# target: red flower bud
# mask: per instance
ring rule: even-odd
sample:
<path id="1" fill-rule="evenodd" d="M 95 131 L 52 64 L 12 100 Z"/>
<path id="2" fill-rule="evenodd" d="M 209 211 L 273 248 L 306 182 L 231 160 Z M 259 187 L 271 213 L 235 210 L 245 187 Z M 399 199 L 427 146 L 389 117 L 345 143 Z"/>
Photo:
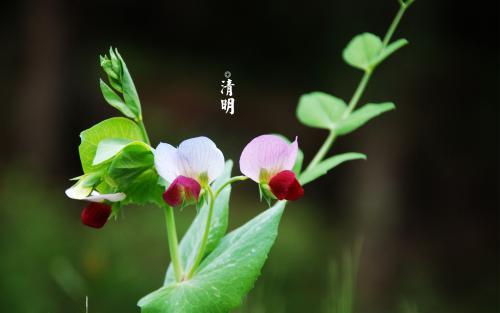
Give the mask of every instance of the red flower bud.
<path id="1" fill-rule="evenodd" d="M 82 223 L 90 227 L 97 228 L 102 228 L 106 223 L 112 211 L 111 206 L 103 203 L 91 202 L 82 210 L 81 217 Z"/>
<path id="2" fill-rule="evenodd" d="M 269 182 L 269 185 L 273 194 L 275 195 L 277 199 L 282 200 L 284 199 L 293 201 L 299 199 L 304 195 L 304 191 L 302 187 L 296 178 L 295 173 L 289 170 L 284 170 L 273 176 Z"/>
<path id="3" fill-rule="evenodd" d="M 183 176 L 178 176 L 170 185 L 168 189 L 164 192 L 163 197 L 166 203 L 173 207 L 179 206 L 185 203 L 197 202 L 200 194 L 201 188 L 200 184 L 194 179 Z"/>

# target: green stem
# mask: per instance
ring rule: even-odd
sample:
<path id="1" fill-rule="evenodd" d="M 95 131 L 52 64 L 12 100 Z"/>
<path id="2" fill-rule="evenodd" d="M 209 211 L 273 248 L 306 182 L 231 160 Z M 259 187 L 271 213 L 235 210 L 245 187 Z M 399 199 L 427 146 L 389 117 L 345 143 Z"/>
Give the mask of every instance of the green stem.
<path id="1" fill-rule="evenodd" d="M 364 92 L 375 68 L 375 66 L 365 70 L 364 74 L 353 95 L 349 102 L 348 106 L 343 115 L 344 119 L 348 117 L 355 108 Z M 383 45 L 382 49 L 385 49 L 393 35 L 406 10 L 415 0 L 399 0 L 400 8 L 390 26 L 383 40 Z M 335 131 L 331 130 L 329 135 L 304 172 L 311 170 L 319 163 L 321 162 L 331 147 L 336 137 Z"/>
<path id="2" fill-rule="evenodd" d="M 415 0 L 409 0 L 405 1 L 401 0 L 399 2 L 400 4 L 400 8 L 390 26 L 383 40 L 383 48 L 384 48 L 388 45 L 390 40 L 402 18 L 406 10 L 414 1 Z"/>
<path id="3" fill-rule="evenodd" d="M 210 202 L 209 209 L 207 217 L 207 220 L 201 243 L 195 260 L 190 270 L 187 275 L 187 279 L 193 278 L 192 277 L 199 265 L 204 255 L 208 238 L 213 212 L 214 207 L 215 197 L 213 192 L 209 186 L 207 189 L 210 196 Z"/>
<path id="4" fill-rule="evenodd" d="M 149 145 L 150 145 L 150 140 L 145 127 L 144 123 L 142 119 L 142 117 L 140 117 L 138 121 L 136 121 L 139 127 L 143 138 L 145 142 Z"/>
<path id="5" fill-rule="evenodd" d="M 324 157 L 331 147 L 336 137 L 336 135 L 334 131 L 330 131 L 329 135 L 310 163 L 304 171 L 305 172 L 306 172 L 314 168 L 318 163 L 322 161 Z"/>
<path id="6" fill-rule="evenodd" d="M 169 206 L 166 206 L 165 211 L 165 215 L 167 230 L 167 236 L 169 248 L 171 259 L 173 265 L 175 277 L 177 282 L 180 282 L 182 279 L 183 271 L 182 266 L 180 262 L 178 248 L 178 242 L 176 229 L 173 208 Z"/>
<path id="7" fill-rule="evenodd" d="M 213 197 L 217 198 L 220 193 L 225 187 L 233 183 L 234 182 L 239 181 L 243 181 L 248 179 L 248 177 L 246 176 L 237 176 L 230 178 L 230 179 L 219 187 L 215 193 L 215 196 Z"/>
<path id="8" fill-rule="evenodd" d="M 373 72 L 373 70 L 371 69 L 367 69 L 364 74 L 350 101 L 349 102 L 348 107 L 344 113 L 342 118 L 347 118 L 354 109 L 359 101 L 368 83 Z"/>

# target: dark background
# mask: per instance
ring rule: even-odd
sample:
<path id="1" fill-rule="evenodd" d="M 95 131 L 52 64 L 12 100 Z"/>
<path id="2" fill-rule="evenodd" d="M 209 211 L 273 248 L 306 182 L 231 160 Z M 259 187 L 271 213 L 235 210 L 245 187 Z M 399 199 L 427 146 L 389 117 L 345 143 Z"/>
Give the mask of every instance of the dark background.
<path id="1" fill-rule="evenodd" d="M 82 203 L 66 199 L 63 192 L 70 184 L 67 179 L 81 174 L 78 156 L 79 132 L 106 118 L 119 114 L 102 100 L 98 86 L 101 73 L 97 55 L 106 53 L 110 45 L 118 48 L 126 60 L 141 97 L 145 121 L 154 145 L 161 140 L 176 144 L 186 138 L 201 135 L 211 136 L 228 158 L 237 159 L 243 146 L 257 134 L 281 132 L 290 138 L 297 135 L 309 161 L 326 136 L 324 131 L 306 128 L 296 120 L 294 111 L 300 94 L 318 89 L 349 100 L 362 74 L 344 64 L 340 53 L 351 37 L 367 30 L 383 36 L 398 7 L 396 0 L 372 1 L 309 1 L 295 4 L 288 1 L 213 2 L 89 1 L 36 0 L 3 2 L 0 8 L 0 77 L 2 150 L 0 156 L 0 308 L 9 312 L 84 312 L 84 295 L 89 295 L 90 312 L 137 312 L 136 300 L 160 286 L 168 255 L 160 210 L 152 207 L 130 207 L 123 218 L 97 231 L 80 226 L 79 216 Z M 361 102 L 395 101 L 397 109 L 373 121 L 351 135 L 339 138 L 332 153 L 356 151 L 368 154 L 368 161 L 347 163 L 307 187 L 305 199 L 289 206 L 280 227 L 280 235 L 261 276 L 240 312 L 328 312 L 326 301 L 337 291 L 329 289 L 328 267 L 361 236 L 364 240 L 355 299 L 357 312 L 402 312 L 403 303 L 418 307 L 418 312 L 498 312 L 498 97 L 499 93 L 498 2 L 416 1 L 404 18 L 394 38 L 405 37 L 411 42 L 377 69 Z M 253 184 L 245 183 L 234 188 L 231 212 L 231 228 L 236 227 L 266 207 L 257 203 L 257 190 Z M 225 71 L 230 70 L 235 83 L 236 113 L 231 117 L 220 110 L 219 85 Z M 176 214 L 184 231 L 194 213 L 189 209 Z"/>

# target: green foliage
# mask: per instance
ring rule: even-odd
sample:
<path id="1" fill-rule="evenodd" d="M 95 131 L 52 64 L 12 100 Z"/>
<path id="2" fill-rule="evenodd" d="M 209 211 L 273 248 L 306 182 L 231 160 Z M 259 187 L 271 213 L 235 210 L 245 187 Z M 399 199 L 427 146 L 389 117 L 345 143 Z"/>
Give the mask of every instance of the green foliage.
<path id="1" fill-rule="evenodd" d="M 140 129 L 134 121 L 121 117 L 116 117 L 105 120 L 82 132 L 80 136 L 82 140 L 79 149 L 83 169 L 86 174 L 92 173 L 99 176 L 99 183 L 87 188 L 96 188 L 100 193 L 123 192 L 127 195 L 121 204 L 135 203 L 139 204 L 154 203 L 158 205 L 164 205 L 161 195 L 165 188 L 159 183 L 159 178 L 154 167 L 154 158 L 151 147 L 143 142 L 143 135 Z"/>
<path id="2" fill-rule="evenodd" d="M 109 57 L 106 55 L 100 57 L 101 66 L 107 75 L 111 87 L 106 84 L 101 78 L 100 83 L 100 87 L 104 98 L 109 104 L 117 109 L 124 114 L 124 115 L 137 121 L 141 121 L 142 119 L 141 105 L 137 91 L 125 62 L 116 48 L 114 51 L 111 47 L 109 53 Z M 121 93 L 124 99 L 122 99 L 116 92 Z"/>
<path id="3" fill-rule="evenodd" d="M 227 186 L 213 198 L 214 192 L 205 185 L 200 210 L 178 246 L 172 207 L 167 207 L 162 197 L 166 184 L 156 172 L 153 152 L 142 119 L 142 110 L 138 94 L 126 64 L 117 50 L 110 49 L 109 56 L 100 56 L 100 62 L 108 81 L 100 80 L 100 88 L 105 100 L 129 119 L 120 117 L 106 120 L 81 133 L 80 156 L 84 173 L 70 191 L 79 198 L 83 198 L 96 189 L 101 193 L 122 192 L 126 194 L 126 199 L 113 205 L 113 215 L 125 204 L 143 204 L 152 203 L 165 208 L 170 251 L 173 262 L 167 270 L 163 286 L 140 300 L 138 305 L 143 313 L 225 313 L 240 306 L 243 299 L 253 286 L 276 239 L 279 224 L 286 202 L 281 201 L 237 229 L 227 234 L 231 183 L 243 179 L 236 177 L 230 180 L 232 161 L 226 162 L 225 173 L 211 186 L 216 190 L 227 182 Z M 344 153 L 324 159 L 336 137 L 350 133 L 380 114 L 394 108 L 394 103 L 369 104 L 355 110 L 372 72 L 376 66 L 408 42 L 403 39 L 388 44 L 403 12 L 413 0 L 401 1 L 401 8 L 383 41 L 372 33 L 364 33 L 353 38 L 343 52 L 343 58 L 350 65 L 366 72 L 348 105 L 341 99 L 322 92 L 312 92 L 301 97 L 297 109 L 297 117 L 305 126 L 330 130 L 330 135 L 306 169 L 302 172 L 304 153 L 299 149 L 293 170 L 304 185 L 320 177 L 338 165 L 349 160 L 366 159 L 365 155 L 358 153 Z M 343 261 L 341 270 L 346 277 L 338 287 L 340 300 L 334 304 L 337 313 L 352 313 L 356 263 L 356 259 L 347 254 Z M 268 200 L 274 197 L 266 184 L 259 184 L 261 196 Z"/>
<path id="4" fill-rule="evenodd" d="M 353 112 L 346 118 L 339 121 L 335 126 L 334 130 L 337 135 L 344 135 L 349 133 L 355 130 L 360 127 L 373 118 L 387 111 L 394 109 L 395 107 L 394 103 L 390 102 L 383 102 L 385 103 L 376 104 L 370 103 Z"/>
<path id="5" fill-rule="evenodd" d="M 386 47 L 378 36 L 371 33 L 362 33 L 362 34 L 355 36 L 349 43 L 343 52 L 343 57 L 346 63 L 356 68 L 366 71 L 370 71 L 392 54 L 408 43 L 407 39 L 399 39 Z"/>
<path id="6" fill-rule="evenodd" d="M 203 233 L 207 218 L 209 209 L 209 204 L 205 203 L 199 211 L 196 217 L 182 239 L 179 246 L 179 253 L 180 261 L 186 271 L 192 267 L 202 240 Z M 205 254 L 210 253 L 215 247 L 226 233 L 228 225 L 229 206 L 229 202 L 231 190 L 231 186 L 229 184 L 220 194 L 214 204 L 214 212 L 213 212 Z M 226 164 L 224 173 L 214 182 L 214 188 L 217 189 L 230 178 L 233 162 L 229 159 Z M 166 286 L 175 282 L 174 272 L 172 263 L 170 263 L 166 275 L 164 285 Z"/>
<path id="7" fill-rule="evenodd" d="M 127 198 L 121 202 L 124 204 L 132 203 L 141 204 L 153 203 L 163 207 L 164 203 L 162 196 L 165 187 L 159 184 L 159 177 L 154 167 L 154 156 L 151 147 L 145 143 L 136 141 L 128 144 L 115 156 L 109 166 L 106 177 L 106 182 L 115 189 L 126 194 Z"/>
<path id="8" fill-rule="evenodd" d="M 328 94 L 321 92 L 313 92 L 311 93 L 305 94 L 300 98 L 296 114 L 300 122 L 307 126 L 317 128 L 330 129 L 334 129 L 336 125 L 341 119 L 347 107 L 343 100 Z"/>
<path id="9" fill-rule="evenodd" d="M 368 104 L 350 114 L 344 101 L 331 95 L 320 92 L 312 92 L 301 97 L 297 108 L 297 117 L 303 124 L 311 127 L 318 128 L 328 129 L 338 135 L 343 135 L 353 131 L 361 126 L 371 119 L 387 111 L 395 108 L 394 104 L 389 102 L 378 104 Z"/>
<path id="10" fill-rule="evenodd" d="M 143 141 L 142 133 L 138 126 L 132 121 L 128 119 L 120 117 L 115 117 L 103 121 L 84 131 L 80 135 L 81 139 L 81 143 L 79 147 L 79 152 L 83 170 L 85 174 L 91 172 L 98 170 L 103 164 L 94 165 L 94 162 L 99 144 L 103 140 L 120 138 L 132 141 Z"/>
<path id="11" fill-rule="evenodd" d="M 362 159 L 366 159 L 366 156 L 364 154 L 351 152 L 347 153 L 336 155 L 322 161 L 317 165 L 311 169 L 307 170 L 303 172 L 300 178 L 300 184 L 304 185 L 318 178 L 319 177 L 324 175 L 330 170 L 344 162 L 351 160 Z"/>
<path id="12" fill-rule="evenodd" d="M 117 109 L 121 112 L 126 116 L 130 118 L 136 118 L 136 116 L 124 102 L 120 96 L 110 87 L 101 79 L 100 80 L 100 88 L 104 98 L 108 104 L 109 104 Z"/>
<path id="13" fill-rule="evenodd" d="M 201 264 L 195 275 L 189 280 L 165 286 L 141 299 L 138 304 L 141 308 L 142 313 L 197 313 L 201 312 L 208 313 L 225 313 L 240 306 L 243 298 L 253 286 L 255 281 L 260 274 L 261 269 L 276 238 L 279 224 L 286 202 L 278 202 L 275 206 L 265 211 L 239 228 L 226 235 L 217 246 L 206 258 Z"/>
<path id="14" fill-rule="evenodd" d="M 375 60 L 375 64 L 379 64 L 388 57 L 404 46 L 408 44 L 408 41 L 405 39 L 399 39 L 389 45 L 383 49 L 381 51 Z"/>
<path id="15" fill-rule="evenodd" d="M 383 50 L 383 44 L 381 39 L 377 36 L 371 33 L 362 33 L 362 34 L 355 36 L 349 43 L 343 52 L 343 57 L 345 61 L 350 65 L 354 67 L 365 71 L 370 69 L 376 65 L 378 55 Z"/>
<path id="16" fill-rule="evenodd" d="M 93 165 L 97 165 L 112 158 L 119 152 L 128 144 L 132 142 L 132 140 L 125 138 L 108 138 L 100 141 L 97 148 L 95 156 L 93 161 Z"/>

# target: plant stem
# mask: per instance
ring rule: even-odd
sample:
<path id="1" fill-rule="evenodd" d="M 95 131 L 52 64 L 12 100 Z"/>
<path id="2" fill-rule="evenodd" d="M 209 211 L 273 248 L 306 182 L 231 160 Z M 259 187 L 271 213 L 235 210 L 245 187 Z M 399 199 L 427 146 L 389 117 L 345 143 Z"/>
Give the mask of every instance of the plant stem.
<path id="1" fill-rule="evenodd" d="M 165 215 L 167 232 L 167 236 L 169 248 L 171 259 L 173 265 L 175 277 L 177 282 L 180 282 L 182 279 L 183 271 L 182 266 L 180 262 L 178 248 L 178 242 L 176 229 L 173 208 L 169 206 L 166 206 L 165 211 Z"/>
<path id="2" fill-rule="evenodd" d="M 353 95 L 349 102 L 348 106 L 343 115 L 344 119 L 348 117 L 355 108 L 364 92 L 375 68 L 375 65 L 365 70 L 364 74 Z M 407 8 L 415 1 L 413 0 L 399 0 L 400 8 L 390 26 L 383 40 L 383 45 L 382 50 L 386 48 Z M 304 172 L 311 170 L 320 162 L 321 162 L 330 148 L 336 137 L 336 133 L 331 129 L 329 135 Z"/>
<path id="3" fill-rule="evenodd" d="M 142 136 L 145 142 L 149 145 L 150 145 L 150 140 L 148 135 L 141 115 L 140 119 L 136 121 L 139 127 L 142 134 Z"/>
<path id="4" fill-rule="evenodd" d="M 248 177 L 246 176 L 237 176 L 230 178 L 230 179 L 219 187 L 215 193 L 215 196 L 213 197 L 217 198 L 220 193 L 225 187 L 233 183 L 234 182 L 239 181 L 243 181 L 248 179 Z"/>
<path id="5" fill-rule="evenodd" d="M 330 131 L 329 135 L 310 163 L 304 171 L 305 172 L 312 169 L 313 168 L 321 161 L 329 150 L 334 141 L 336 137 L 336 135 L 334 131 Z"/>
<path id="6" fill-rule="evenodd" d="M 415 0 L 411 0 L 403 1 L 405 0 L 401 0 L 399 1 L 400 5 L 400 8 L 390 26 L 383 40 L 383 48 L 384 48 L 388 45 L 390 40 L 406 10 L 414 1 Z"/>
<path id="7" fill-rule="evenodd" d="M 353 111 L 361 97 L 368 83 L 373 71 L 372 69 L 367 69 L 364 74 L 350 101 L 349 102 L 348 107 L 344 113 L 343 116 L 344 119 L 348 117 L 352 111 Z"/>
<path id="8" fill-rule="evenodd" d="M 201 243 L 199 249 L 198 253 L 194 262 L 189 272 L 188 273 L 186 278 L 189 279 L 191 278 L 198 267 L 204 255 L 208 238 L 213 212 L 214 207 L 215 197 L 213 192 L 209 186 L 207 189 L 210 196 L 210 202 L 209 209 L 207 217 L 207 220 Z"/>

